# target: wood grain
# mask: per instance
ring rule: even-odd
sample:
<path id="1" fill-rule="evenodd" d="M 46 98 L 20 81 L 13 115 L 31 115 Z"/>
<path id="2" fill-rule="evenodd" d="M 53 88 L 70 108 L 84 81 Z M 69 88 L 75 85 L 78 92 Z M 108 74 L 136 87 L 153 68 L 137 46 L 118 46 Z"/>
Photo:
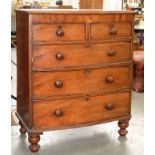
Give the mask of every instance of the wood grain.
<path id="1" fill-rule="evenodd" d="M 81 14 L 83 13 L 77 15 L 76 13 L 74 14 L 63 14 L 65 13 L 61 14 L 62 13 L 56 14 L 52 14 L 51 17 L 51 23 L 59 23 L 57 22 L 62 23 L 88 23 L 88 22 L 92 23 L 96 23 L 111 22 L 128 22 L 132 23 L 132 22 L 134 15 L 135 14 L 125 14 L 128 12 L 126 12 L 123 14 L 118 12 L 114 14 L 112 12 L 111 15 L 108 11 L 108 13 L 103 12 L 105 13 L 100 13 L 97 11 L 94 15 L 93 12 L 95 11 L 91 10 L 92 11 L 87 13 L 83 14 L 85 13 Z"/>
<path id="2" fill-rule="evenodd" d="M 30 87 L 29 74 L 30 73 L 29 66 L 29 45 L 28 47 L 29 41 L 29 35 L 28 31 L 29 23 L 28 24 L 29 19 L 28 15 L 26 13 L 22 12 L 21 13 L 17 12 L 16 18 L 17 24 L 17 111 L 20 115 L 26 124 L 26 125 L 30 127 L 30 115 L 31 117 L 30 110 L 30 97 L 31 99 L 30 92 Z"/>
<path id="3" fill-rule="evenodd" d="M 44 15 L 33 15 L 32 18 L 32 22 L 33 24 L 38 23 L 51 23 L 51 15 L 46 15 L 48 14 Z"/>
<path id="4" fill-rule="evenodd" d="M 82 41 L 86 39 L 85 33 L 86 29 L 86 26 L 83 24 L 62 24 L 58 22 L 57 24 L 42 24 L 34 25 L 33 28 L 33 41 L 64 41 Z M 63 31 L 64 31 L 64 36 L 60 37 L 56 35 L 56 33 L 59 28 L 59 26 L 61 26 Z"/>
<path id="5" fill-rule="evenodd" d="M 102 14 L 103 15 L 108 15 L 106 14 L 113 16 L 121 15 L 125 15 L 129 16 L 131 15 L 135 16 L 136 13 L 133 11 L 127 11 L 123 10 L 119 11 L 120 10 L 114 11 L 106 11 L 102 9 L 79 9 L 81 10 L 73 9 L 17 9 L 16 12 L 24 12 L 31 15 L 41 15 L 39 14 L 43 15 L 46 14 L 55 15 L 59 14 L 66 15 L 70 14 L 71 15 L 98 15 Z"/>
<path id="6" fill-rule="evenodd" d="M 50 68 L 54 66 L 58 67 L 65 66 L 72 66 L 87 65 L 96 64 L 94 65 L 100 64 L 116 62 L 125 61 L 130 60 L 131 51 L 130 46 L 131 42 L 117 42 L 113 43 L 92 44 L 90 43 L 80 44 L 59 45 L 55 45 L 47 46 L 49 45 L 41 46 L 33 46 L 33 67 L 38 68 Z M 56 58 L 56 55 L 60 53 L 64 54 L 63 55 L 63 59 L 60 60 Z M 115 51 L 115 55 L 110 55 L 107 53 L 114 51 Z"/>
<path id="7" fill-rule="evenodd" d="M 40 72 L 35 72 L 33 75 L 33 98 L 46 97 L 56 95 L 60 95 L 58 96 L 65 95 L 83 93 L 90 94 L 88 93 L 99 92 L 103 92 L 108 90 L 110 91 L 115 90 L 126 87 L 126 88 L 129 87 L 130 72 L 130 68 L 128 67 L 116 67 L 112 68 L 108 67 L 110 68 L 93 69 L 89 69 L 77 71 L 67 72 L 52 72 L 54 73 L 48 72 L 44 73 Z M 54 83 L 58 80 L 62 81 L 63 86 L 61 88 L 57 88 Z M 108 83 L 106 80 L 107 76 L 109 76 L 109 75 L 114 77 L 114 81 L 112 83 Z"/>
<path id="8" fill-rule="evenodd" d="M 129 96 L 130 96 L 128 92 L 123 92 L 125 93 L 112 94 L 101 96 L 92 97 L 86 98 L 82 98 L 63 100 L 48 101 L 38 102 L 34 102 L 33 106 L 34 112 L 33 118 L 34 122 L 33 126 L 35 129 L 48 128 L 48 127 L 53 128 L 62 127 L 60 128 L 72 126 L 79 124 L 90 123 L 101 121 L 103 121 L 114 118 L 117 119 L 118 117 L 130 115 L 129 110 Z M 63 115 L 59 117 L 55 116 L 55 114 L 54 114 L 57 109 L 61 109 L 63 111 Z M 107 110 L 104 106 L 108 103 L 112 103 L 114 107 L 113 110 Z"/>
<path id="9" fill-rule="evenodd" d="M 91 24 L 91 39 L 94 40 L 98 40 L 110 38 L 116 38 L 127 37 L 131 37 L 132 35 L 132 27 L 131 23 L 127 22 L 122 22 L 110 23 L 106 22 L 108 23 L 99 23 Z M 118 34 L 114 35 L 109 34 L 110 26 L 112 23 L 113 25 L 113 27 L 116 28 L 117 32 L 117 33 Z"/>

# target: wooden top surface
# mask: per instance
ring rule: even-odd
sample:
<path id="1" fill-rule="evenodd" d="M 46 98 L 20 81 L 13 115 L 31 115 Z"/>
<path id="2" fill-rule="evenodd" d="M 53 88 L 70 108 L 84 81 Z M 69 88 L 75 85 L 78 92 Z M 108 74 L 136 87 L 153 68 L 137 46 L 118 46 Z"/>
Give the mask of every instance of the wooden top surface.
<path id="1" fill-rule="evenodd" d="M 15 11 L 22 12 L 27 12 L 29 14 L 46 14 L 50 13 L 55 14 L 135 14 L 135 12 L 133 11 L 105 11 L 102 9 L 18 9 Z"/>

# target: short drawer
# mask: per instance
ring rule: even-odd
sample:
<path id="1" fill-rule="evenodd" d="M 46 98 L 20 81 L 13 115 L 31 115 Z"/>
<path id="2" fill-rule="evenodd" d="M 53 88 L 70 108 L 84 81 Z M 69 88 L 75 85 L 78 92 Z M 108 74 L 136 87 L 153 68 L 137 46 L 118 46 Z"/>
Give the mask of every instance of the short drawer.
<path id="1" fill-rule="evenodd" d="M 130 86 L 130 68 L 128 67 L 107 67 L 109 68 L 88 69 L 76 71 L 53 72 L 34 72 L 33 75 L 33 97 L 34 99 L 45 98 L 51 98 L 49 97 L 54 96 L 61 95 L 59 96 L 70 94 L 74 95 L 75 94 L 88 94 L 96 92 L 101 92 L 114 91 L 122 88 L 126 88 Z"/>
<path id="2" fill-rule="evenodd" d="M 91 25 L 91 39 L 94 40 L 99 40 L 106 39 L 115 38 L 132 37 L 132 24 L 128 22 L 120 22 L 110 23 L 106 22 L 108 23 L 95 23 Z"/>
<path id="3" fill-rule="evenodd" d="M 86 30 L 85 24 L 64 24 L 60 25 L 56 24 L 35 24 L 37 25 L 33 25 L 33 41 L 42 41 L 44 42 L 49 41 L 53 42 L 70 41 L 84 41 L 86 38 Z"/>
<path id="4" fill-rule="evenodd" d="M 112 62 L 125 61 L 129 60 L 131 57 L 131 42 L 113 42 L 113 43 L 93 44 L 63 45 L 56 45 L 38 46 L 34 46 L 33 49 L 33 67 L 38 68 L 48 68 L 66 66 L 78 66 L 85 65 L 110 63 Z"/>
<path id="5" fill-rule="evenodd" d="M 84 124 L 95 124 L 101 122 L 112 120 L 118 120 L 116 119 L 120 117 L 129 116 L 130 114 L 130 93 L 128 92 L 122 92 L 124 93 L 119 93 L 100 96 L 91 97 L 87 98 L 82 97 L 80 98 L 69 99 L 49 101 L 34 102 L 33 107 L 33 124 L 34 128 L 39 128 L 37 129 L 46 128 L 66 128 L 72 126 L 76 126 Z"/>

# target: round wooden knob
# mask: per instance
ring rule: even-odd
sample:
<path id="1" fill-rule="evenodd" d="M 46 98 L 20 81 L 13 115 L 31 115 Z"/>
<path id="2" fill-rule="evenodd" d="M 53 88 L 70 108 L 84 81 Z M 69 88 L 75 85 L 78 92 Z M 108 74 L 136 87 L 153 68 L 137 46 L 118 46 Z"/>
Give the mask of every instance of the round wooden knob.
<path id="1" fill-rule="evenodd" d="M 64 58 L 64 54 L 60 52 L 56 54 L 56 59 L 59 60 L 63 60 Z"/>
<path id="2" fill-rule="evenodd" d="M 61 80 L 57 80 L 56 82 L 55 80 L 55 85 L 57 88 L 61 88 L 63 85 Z"/>
<path id="3" fill-rule="evenodd" d="M 63 116 L 63 113 L 62 109 L 58 109 L 54 111 L 54 115 L 57 117 L 59 117 Z"/>
<path id="4" fill-rule="evenodd" d="M 64 35 L 64 30 L 61 28 L 60 28 L 56 31 L 56 35 L 59 37 L 65 36 Z"/>
<path id="5" fill-rule="evenodd" d="M 106 78 L 106 82 L 111 83 L 114 81 L 114 77 L 112 76 L 107 76 Z"/>
<path id="6" fill-rule="evenodd" d="M 109 110 L 113 110 L 114 106 L 112 103 L 107 103 L 105 106 L 106 109 Z"/>
<path id="7" fill-rule="evenodd" d="M 116 51 L 114 50 L 109 50 L 107 53 L 108 56 L 114 56 L 116 53 Z"/>

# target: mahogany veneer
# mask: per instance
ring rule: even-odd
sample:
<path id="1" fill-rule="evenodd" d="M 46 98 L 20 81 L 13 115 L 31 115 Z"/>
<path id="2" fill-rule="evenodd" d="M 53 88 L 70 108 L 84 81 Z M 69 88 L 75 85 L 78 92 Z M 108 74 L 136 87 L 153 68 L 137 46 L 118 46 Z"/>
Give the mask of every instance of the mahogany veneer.
<path id="1" fill-rule="evenodd" d="M 131 116 L 131 95 L 132 73 L 132 49 L 133 35 L 134 13 L 121 11 L 119 12 L 107 12 L 100 10 L 33 10 L 22 10 L 17 10 L 17 76 L 18 80 L 17 91 L 17 115 L 19 119 L 20 129 L 21 135 L 27 132 L 29 136 L 30 148 L 32 152 L 37 152 L 40 147 L 38 143 L 40 139 L 40 134 L 47 130 L 53 130 L 77 127 L 119 120 L 118 126 L 120 127 L 119 134 L 124 137 L 127 133 L 128 122 Z"/>
<path id="2" fill-rule="evenodd" d="M 117 62 L 124 61 L 128 61 L 132 58 L 130 58 L 131 52 L 131 43 L 129 42 L 114 42 L 113 44 L 109 43 L 105 43 L 101 44 L 100 43 L 88 44 L 87 43 L 83 44 L 69 44 L 68 46 L 64 45 L 53 45 L 37 46 L 33 46 L 33 64 L 34 68 L 49 68 L 55 66 L 59 67 L 68 66 L 75 66 L 96 64 L 97 65 L 107 63 Z M 70 50 L 72 49 L 72 55 L 70 51 Z"/>

